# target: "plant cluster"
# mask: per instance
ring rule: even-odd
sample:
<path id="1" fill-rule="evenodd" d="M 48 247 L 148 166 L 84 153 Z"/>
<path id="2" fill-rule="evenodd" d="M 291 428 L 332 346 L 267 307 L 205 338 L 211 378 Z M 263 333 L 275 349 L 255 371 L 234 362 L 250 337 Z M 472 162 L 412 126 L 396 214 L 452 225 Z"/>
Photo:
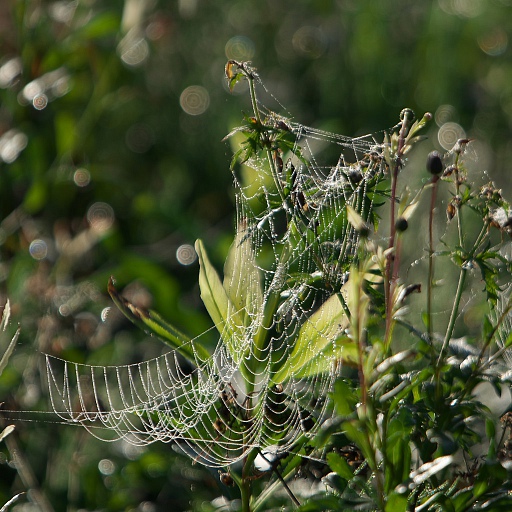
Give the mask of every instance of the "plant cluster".
<path id="1" fill-rule="evenodd" d="M 202 242 L 198 240 L 201 297 L 217 329 L 225 355 L 235 369 L 227 380 L 218 379 L 219 394 L 201 427 L 193 426 L 191 439 L 210 439 L 210 454 L 226 453 L 236 444 L 236 456 L 221 473 L 222 483 L 239 486 L 242 511 L 262 510 L 281 501 L 272 494 L 282 485 L 288 497 L 287 509 L 303 510 L 459 511 L 474 510 L 509 510 L 512 503 L 510 479 L 512 466 L 510 414 L 486 406 L 489 396 L 507 390 L 511 375 L 506 366 L 512 338 L 510 331 L 510 259 L 507 252 L 512 222 L 508 203 L 492 183 L 477 187 L 467 175 L 464 154 L 471 140 L 461 140 L 445 155 L 433 150 L 426 159 L 423 184 L 417 194 L 400 185 L 410 150 L 424 138 L 419 132 L 431 118 L 430 113 L 415 121 L 411 109 L 403 109 L 399 123 L 387 133 L 379 147 L 317 180 L 296 168 L 310 169 L 314 161 L 296 141 L 296 126 L 271 111 L 263 114 L 256 93 L 258 74 L 248 63 L 229 61 L 225 71 L 231 89 L 240 80 L 248 80 L 253 112 L 230 136 L 244 135 L 231 167 L 249 163 L 265 178 L 264 197 L 256 193 L 239 206 L 237 233 L 221 280 L 210 263 Z M 116 303 L 131 320 L 161 336 L 195 366 L 208 358 L 207 351 L 164 322 L 156 313 L 136 308 L 123 299 L 111 284 L 110 291 Z M 487 310 L 480 333 L 454 338 L 463 310 L 463 294 L 483 283 Z M 409 282 L 404 264 L 405 238 L 421 220 L 420 210 L 427 213 L 422 281 Z M 313 497 L 304 500 L 296 480 L 289 482 L 297 474 L 314 474 L 323 484 Z M 457 274 L 453 291 L 437 277 L 446 267 Z M 447 315 L 439 314 L 437 304 L 448 294 L 452 301 Z M 383 216 L 389 216 L 387 237 L 376 230 Z M 194 460 L 207 464 L 213 461 L 196 448 Z M 424 300 L 416 309 L 407 307 L 414 293 Z M 440 213 L 439 193 L 447 194 L 446 213 Z M 297 394 L 299 383 L 307 382 L 308 393 Z M 245 190 L 235 178 L 239 200 Z M 254 437 L 254 424 L 265 437 Z M 441 238 L 435 235 L 444 224 Z"/>

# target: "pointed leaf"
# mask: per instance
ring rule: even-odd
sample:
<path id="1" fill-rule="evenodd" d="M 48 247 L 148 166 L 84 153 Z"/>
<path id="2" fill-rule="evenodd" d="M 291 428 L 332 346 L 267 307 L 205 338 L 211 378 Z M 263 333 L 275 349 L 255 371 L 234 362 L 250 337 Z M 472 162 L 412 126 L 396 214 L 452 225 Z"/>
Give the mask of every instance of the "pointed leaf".
<path id="1" fill-rule="evenodd" d="M 273 381 L 277 383 L 283 382 L 293 375 L 298 375 L 305 365 L 309 363 L 321 353 L 330 344 L 334 344 L 338 340 L 350 341 L 342 334 L 349 323 L 342 305 L 341 301 L 337 295 L 333 295 L 326 301 L 305 321 L 300 330 L 293 349 L 289 357 L 281 368 L 274 377 Z M 343 347 L 345 346 L 342 342 L 340 355 L 343 359 Z M 333 352 L 335 348 L 333 345 Z"/>
<path id="2" fill-rule="evenodd" d="M 119 294 L 114 285 L 113 279 L 111 278 L 108 285 L 108 290 L 112 299 L 120 311 L 133 323 L 146 332 L 151 335 L 155 335 L 170 347 L 178 352 L 189 361 L 197 366 L 197 358 L 204 360 L 210 357 L 208 350 L 197 342 L 192 343 L 190 339 L 173 326 L 168 323 L 156 312 L 135 306 Z"/>
<path id="3" fill-rule="evenodd" d="M 345 458 L 341 457 L 338 453 L 332 452 L 327 454 L 327 460 L 329 467 L 341 477 L 348 481 L 352 479 L 354 475 L 352 469 L 348 463 Z"/>
<path id="4" fill-rule="evenodd" d="M 0 376 L 8 363 L 8 361 L 14 350 L 20 333 L 20 328 L 18 328 L 6 349 L 5 350 L 0 360 Z M 10 305 L 10 301 L 8 299 L 5 305 L 0 323 L 0 331 L 5 332 L 9 324 L 11 311 Z"/>
<path id="5" fill-rule="evenodd" d="M 14 425 L 8 425 L 8 426 L 4 428 L 2 432 L 0 434 L 0 441 L 1 441 L 16 429 Z"/>
<path id="6" fill-rule="evenodd" d="M 200 266 L 199 284 L 201 293 L 201 297 L 205 306 L 231 355 L 237 363 L 242 356 L 245 347 L 241 346 L 243 342 L 243 322 L 240 314 L 238 310 L 231 301 L 220 279 L 218 274 L 209 260 L 203 244 L 201 240 L 197 240 L 195 246 L 196 251 L 198 255 Z"/>
<path id="7" fill-rule="evenodd" d="M 229 298 L 236 309 L 241 315 L 245 326 L 249 325 L 252 319 L 261 312 L 263 301 L 260 272 L 257 266 L 253 249 L 250 238 L 247 235 L 247 231 L 243 226 L 239 226 L 237 233 L 227 257 L 224 268 L 224 277 L 223 286 Z"/>

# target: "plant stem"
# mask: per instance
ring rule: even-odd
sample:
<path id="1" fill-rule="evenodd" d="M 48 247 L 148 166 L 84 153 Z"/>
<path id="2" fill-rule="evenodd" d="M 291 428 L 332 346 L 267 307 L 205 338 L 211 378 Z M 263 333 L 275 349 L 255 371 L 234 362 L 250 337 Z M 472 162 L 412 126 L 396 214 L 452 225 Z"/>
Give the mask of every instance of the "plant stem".
<path id="1" fill-rule="evenodd" d="M 453 333 L 455 323 L 457 316 L 463 289 L 464 287 L 467 272 L 467 268 L 461 268 L 460 274 L 454 301 L 448 325 L 442 347 L 440 352 L 437 364 L 438 370 L 441 365 L 443 357 L 448 345 L 450 339 Z"/>
<path id="2" fill-rule="evenodd" d="M 248 454 L 244 461 L 241 481 L 237 482 L 238 483 L 241 495 L 241 512 L 251 512 L 250 505 L 252 482 L 250 477 L 248 473 L 252 465 L 254 460 L 258 453 L 258 448 L 253 448 Z"/>
<path id="3" fill-rule="evenodd" d="M 264 130 L 262 130 L 261 133 L 262 141 L 262 145 L 265 149 L 266 155 L 270 168 L 273 179 L 281 200 L 284 204 L 286 199 L 281 181 L 279 176 L 271 153 L 270 142 Z M 255 81 L 255 77 L 249 72 L 243 68 L 242 68 L 249 84 L 249 90 L 252 108 L 257 123 L 260 128 L 263 128 L 263 124 L 258 106 L 257 98 L 254 81 Z"/>
<path id="4" fill-rule="evenodd" d="M 433 186 L 432 190 L 429 217 L 429 261 L 428 270 L 427 293 L 427 324 L 428 342 L 432 345 L 433 328 L 432 323 L 432 294 L 434 266 L 434 260 L 433 256 L 434 252 L 433 245 L 433 229 L 434 213 L 437 191 L 437 185 L 439 178 L 438 176 L 432 176 L 432 182 Z"/>
<path id="5" fill-rule="evenodd" d="M 390 250 L 387 257 L 385 273 L 384 277 L 385 281 L 384 291 L 385 295 L 386 312 L 385 345 L 388 346 L 391 334 L 391 328 L 393 320 L 393 308 L 392 299 L 398 272 L 392 264 L 393 257 L 395 256 L 391 250 L 395 246 L 396 231 L 395 222 L 396 220 L 395 205 L 397 193 L 397 184 L 398 174 L 402 166 L 402 159 L 406 137 L 410 127 L 409 113 L 402 112 L 404 115 L 399 133 L 397 150 L 391 176 L 391 200 L 390 223 L 390 233 L 388 249 Z"/>

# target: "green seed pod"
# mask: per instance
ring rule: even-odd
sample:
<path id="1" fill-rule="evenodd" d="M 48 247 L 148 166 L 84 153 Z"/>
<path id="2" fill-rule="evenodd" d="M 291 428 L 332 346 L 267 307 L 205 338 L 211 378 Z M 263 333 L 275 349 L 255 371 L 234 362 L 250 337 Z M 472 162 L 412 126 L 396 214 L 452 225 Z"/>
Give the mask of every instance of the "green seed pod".
<path id="1" fill-rule="evenodd" d="M 396 220 L 395 225 L 395 227 L 396 231 L 401 232 L 403 232 L 407 230 L 408 226 L 408 222 L 404 217 L 400 217 Z"/>
<path id="2" fill-rule="evenodd" d="M 428 154 L 427 158 L 426 167 L 429 172 L 434 175 L 438 175 L 442 173 L 444 168 L 441 155 L 437 151 L 433 151 Z"/>

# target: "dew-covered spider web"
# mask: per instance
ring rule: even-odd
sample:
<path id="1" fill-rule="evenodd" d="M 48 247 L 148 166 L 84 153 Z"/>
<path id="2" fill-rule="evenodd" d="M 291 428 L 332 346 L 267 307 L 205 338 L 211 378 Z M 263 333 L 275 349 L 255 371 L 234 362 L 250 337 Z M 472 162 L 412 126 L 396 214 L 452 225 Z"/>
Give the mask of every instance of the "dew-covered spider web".
<path id="1" fill-rule="evenodd" d="M 243 458 L 254 448 L 282 453 L 297 451 L 333 414 L 329 394 L 342 366 L 356 362 L 356 348 L 351 341 L 346 292 L 351 263 L 357 258 L 361 228 L 346 217 L 351 208 L 368 227 L 375 223 L 374 206 L 386 196 L 386 170 L 382 145 L 371 136 L 351 138 L 305 126 L 256 102 L 258 111 L 234 134 L 243 140 L 233 171 L 236 205 L 236 234 L 222 274 L 214 270 L 200 241 L 196 246 L 201 266 L 200 292 L 219 339 L 214 352 L 207 357 L 202 346 L 202 335 L 183 343 L 179 349 L 142 363 L 122 366 L 87 366 L 45 356 L 51 411 L 63 422 L 82 426 L 105 441 L 123 439 L 138 446 L 158 441 L 175 443 L 199 463 L 214 467 L 227 466 Z"/>

